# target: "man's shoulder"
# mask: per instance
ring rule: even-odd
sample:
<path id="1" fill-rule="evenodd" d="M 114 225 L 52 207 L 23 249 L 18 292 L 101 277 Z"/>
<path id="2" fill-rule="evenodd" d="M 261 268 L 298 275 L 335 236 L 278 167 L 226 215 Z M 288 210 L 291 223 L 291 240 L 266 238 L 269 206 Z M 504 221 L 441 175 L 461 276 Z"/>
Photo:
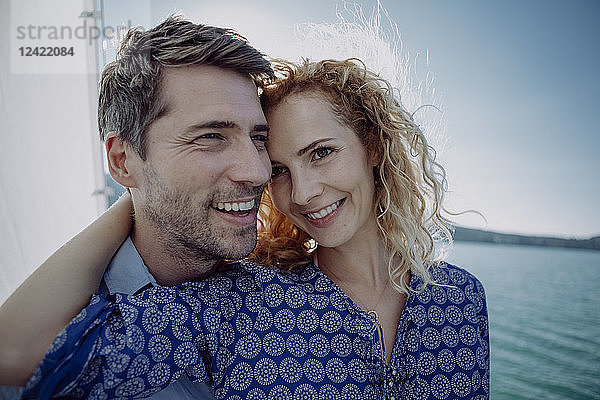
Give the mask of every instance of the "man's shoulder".
<path id="1" fill-rule="evenodd" d="M 295 268 L 290 271 L 284 271 L 277 267 L 261 265 L 246 259 L 236 261 L 223 264 L 209 277 L 204 282 L 211 286 L 227 286 L 241 288 L 243 292 L 254 291 L 274 283 L 285 286 L 294 285 L 301 283 L 307 283 L 311 280 L 317 277 L 318 268 L 311 263 Z"/>
<path id="2" fill-rule="evenodd" d="M 209 282 L 225 278 L 237 282 L 245 281 L 258 283 L 267 281 L 272 279 L 277 273 L 274 269 L 258 264 L 246 259 L 223 263 L 208 279 Z"/>
<path id="3" fill-rule="evenodd" d="M 275 279 L 286 281 L 305 281 L 313 279 L 319 269 L 311 262 L 295 267 L 289 270 L 275 266 L 269 266 L 261 265 L 249 260 L 245 259 L 231 263 L 232 268 L 245 271 L 246 273 L 255 275 L 257 279 L 264 281 Z"/>

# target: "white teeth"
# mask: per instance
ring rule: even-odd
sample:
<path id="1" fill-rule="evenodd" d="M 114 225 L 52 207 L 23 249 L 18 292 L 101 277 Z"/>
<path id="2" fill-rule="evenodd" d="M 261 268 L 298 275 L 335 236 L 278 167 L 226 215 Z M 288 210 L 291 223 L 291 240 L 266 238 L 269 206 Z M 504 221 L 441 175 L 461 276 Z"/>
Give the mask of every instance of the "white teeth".
<path id="1" fill-rule="evenodd" d="M 254 209 L 254 200 L 251 200 L 251 201 L 243 203 L 239 203 L 239 210 L 242 211 L 247 211 L 252 209 L 253 207 Z"/>
<path id="2" fill-rule="evenodd" d="M 328 215 L 330 214 L 338 208 L 340 201 L 337 202 L 326 207 L 320 210 L 313 213 L 311 213 L 305 214 L 311 219 L 318 219 L 323 218 Z"/>
<path id="3" fill-rule="evenodd" d="M 227 211 L 225 212 L 234 211 L 248 211 L 254 208 L 255 202 L 254 198 L 247 202 L 216 202 L 212 204 L 212 207 L 222 211 Z"/>

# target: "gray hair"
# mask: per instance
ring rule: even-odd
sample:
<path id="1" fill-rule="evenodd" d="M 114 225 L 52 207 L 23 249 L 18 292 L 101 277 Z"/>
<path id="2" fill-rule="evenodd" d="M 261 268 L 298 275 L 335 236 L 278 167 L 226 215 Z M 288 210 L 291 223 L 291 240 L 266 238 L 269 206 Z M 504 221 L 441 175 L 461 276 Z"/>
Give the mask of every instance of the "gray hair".
<path id="1" fill-rule="evenodd" d="M 115 61 L 106 66 L 101 77 L 98 111 L 98 122 L 101 140 L 105 140 L 107 133 L 115 130 L 120 138 L 130 143 L 143 160 L 146 156 L 145 133 L 150 124 L 166 111 L 164 102 L 160 99 L 160 88 L 164 69 L 170 67 L 197 65 L 212 65 L 249 75 L 259 89 L 275 75 L 269 63 L 260 52 L 248 44 L 245 38 L 232 30 L 192 23 L 177 16 L 170 16 L 162 23 L 147 31 L 137 27 L 130 30 L 122 42 Z"/>

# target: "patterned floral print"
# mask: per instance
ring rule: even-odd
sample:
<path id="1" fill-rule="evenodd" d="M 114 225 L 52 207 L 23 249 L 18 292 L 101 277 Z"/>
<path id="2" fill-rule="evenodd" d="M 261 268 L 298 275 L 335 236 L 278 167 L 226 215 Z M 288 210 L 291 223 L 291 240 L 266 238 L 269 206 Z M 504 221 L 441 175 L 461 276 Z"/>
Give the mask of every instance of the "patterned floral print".
<path id="1" fill-rule="evenodd" d="M 437 283 L 409 296 L 400 320 L 390 365 L 383 358 L 375 320 L 359 308 L 325 275 L 312 263 L 287 275 L 245 262 L 229 264 L 216 276 L 201 282 L 187 283 L 173 288 L 155 287 L 137 296 L 116 295 L 105 298 L 94 296 L 89 304 L 54 341 L 45 358 L 27 385 L 24 398 L 45 398 L 56 396 L 96 399 L 146 397 L 186 374 L 193 380 L 201 380 L 213 386 L 216 399 L 489 399 L 489 357 L 488 324 L 484 290 L 480 282 L 465 270 L 443 263 L 433 267 L 432 274 Z M 416 291 L 422 286 L 422 281 L 413 275 L 410 285 Z"/>

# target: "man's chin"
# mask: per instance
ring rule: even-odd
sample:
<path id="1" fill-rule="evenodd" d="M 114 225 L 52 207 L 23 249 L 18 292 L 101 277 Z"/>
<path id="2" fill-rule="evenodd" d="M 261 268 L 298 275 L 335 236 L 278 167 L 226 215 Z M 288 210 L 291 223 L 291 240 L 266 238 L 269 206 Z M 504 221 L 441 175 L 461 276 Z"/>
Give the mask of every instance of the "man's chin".
<path id="1" fill-rule="evenodd" d="M 257 241 L 257 234 L 255 229 L 251 229 L 250 232 L 245 232 L 242 234 L 233 235 L 222 238 L 220 242 L 221 254 L 221 258 L 229 260 L 238 260 L 247 257 L 255 248 Z"/>
<path id="2" fill-rule="evenodd" d="M 228 252 L 229 254 L 225 257 L 223 258 L 230 260 L 237 260 L 242 259 L 246 257 L 254 250 L 256 244 L 256 240 L 255 242 L 250 245 L 249 245 L 237 248 L 230 248 Z"/>

